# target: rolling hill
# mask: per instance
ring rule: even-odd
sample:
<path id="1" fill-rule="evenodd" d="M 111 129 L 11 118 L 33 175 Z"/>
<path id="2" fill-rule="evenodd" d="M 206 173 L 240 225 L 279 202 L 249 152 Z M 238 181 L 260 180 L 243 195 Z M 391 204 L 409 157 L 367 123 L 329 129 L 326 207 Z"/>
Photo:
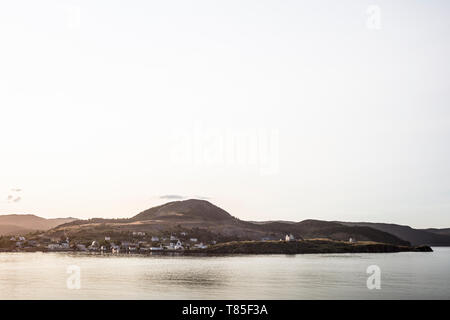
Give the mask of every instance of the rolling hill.
<path id="1" fill-rule="evenodd" d="M 6 235 L 25 234 L 30 232 L 39 231 L 46 231 L 50 229 L 54 228 L 62 224 L 77 220 L 73 218 L 65 218 L 47 219 L 33 215 L 27 214 L 21 215 L 15 214 L 10 215 L 0 215 L 0 235 Z"/>
<path id="2" fill-rule="evenodd" d="M 362 226 L 371 228 L 389 233 L 399 238 L 410 242 L 412 246 L 418 245 L 441 246 L 450 246 L 450 236 L 449 229 L 415 229 L 408 226 L 393 224 L 379 223 L 357 222 L 337 222 L 343 225 L 352 226 Z"/>
<path id="3" fill-rule="evenodd" d="M 315 220 L 307 220 L 295 223 L 281 221 L 265 222 L 254 222 L 244 221 L 234 217 L 224 210 L 205 200 L 190 199 L 182 201 L 176 201 L 148 209 L 128 219 L 101 219 L 79 220 L 61 225 L 49 231 L 47 235 L 53 237 L 67 234 L 73 238 L 95 238 L 113 234 L 118 237 L 131 232 L 145 232 L 149 234 L 156 235 L 184 230 L 194 230 L 195 234 L 218 240 L 242 240 L 279 239 L 284 238 L 287 233 L 291 233 L 297 238 L 326 238 L 334 240 L 347 240 L 351 237 L 363 241 L 372 241 L 388 243 L 399 245 L 409 245 L 408 241 L 403 240 L 389 233 L 365 226 L 348 226 L 339 223 Z"/>

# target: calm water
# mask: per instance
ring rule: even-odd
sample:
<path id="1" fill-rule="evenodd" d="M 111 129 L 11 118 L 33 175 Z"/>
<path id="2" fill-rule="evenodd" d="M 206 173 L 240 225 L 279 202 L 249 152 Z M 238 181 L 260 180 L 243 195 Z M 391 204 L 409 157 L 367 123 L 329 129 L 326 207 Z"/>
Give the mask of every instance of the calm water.
<path id="1" fill-rule="evenodd" d="M 434 253 L 349 254 L 297 255 L 293 256 L 277 255 L 203 257 L 133 256 L 98 256 L 58 253 L 0 253 L 0 299 L 363 299 L 450 299 L 450 248 L 434 248 Z M 369 265 L 378 265 L 381 269 L 381 290 L 368 290 L 366 284 L 367 277 L 366 270 Z M 81 286 L 79 290 L 67 288 L 67 268 L 71 265 L 78 265 L 81 271 Z"/>

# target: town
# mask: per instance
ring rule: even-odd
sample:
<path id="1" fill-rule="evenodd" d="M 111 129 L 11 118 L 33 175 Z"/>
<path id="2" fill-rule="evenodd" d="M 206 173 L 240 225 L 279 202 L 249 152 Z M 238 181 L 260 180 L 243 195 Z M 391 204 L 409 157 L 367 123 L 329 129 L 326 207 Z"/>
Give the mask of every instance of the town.
<path id="1" fill-rule="evenodd" d="M 71 239 L 67 237 L 51 238 L 41 237 L 39 233 L 30 234 L 26 236 L 18 236 L 0 237 L 0 249 L 4 251 L 55 251 L 95 252 L 116 254 L 123 253 L 141 253 L 166 252 L 197 252 L 207 248 L 212 245 L 218 244 L 216 240 L 202 241 L 197 237 L 190 236 L 188 232 L 171 233 L 170 235 L 164 236 L 149 235 L 145 232 L 137 231 L 132 231 L 126 238 L 129 240 L 120 240 L 108 235 L 101 238 L 93 240 Z M 280 241 L 295 241 L 295 237 L 291 234 L 287 234 L 284 239 L 274 239 L 271 237 L 262 238 L 261 241 L 279 240 Z M 123 235 L 117 238 L 123 238 Z"/>
<path id="2" fill-rule="evenodd" d="M 142 253 L 162 251 L 172 251 L 199 250 L 207 248 L 210 245 L 216 244 L 216 241 L 212 241 L 207 244 L 194 237 L 189 237 L 187 232 L 182 232 L 179 234 L 174 233 L 169 236 L 165 237 L 147 235 L 145 232 L 130 232 L 130 241 L 117 240 L 110 236 L 105 236 L 100 240 L 73 240 L 68 237 L 62 238 L 48 238 L 36 239 L 35 236 L 28 239 L 24 236 L 13 236 L 9 237 L 9 249 L 15 248 L 15 251 L 70 251 L 93 252 L 128 253 Z M 6 240 L 3 240 L 3 248 Z"/>

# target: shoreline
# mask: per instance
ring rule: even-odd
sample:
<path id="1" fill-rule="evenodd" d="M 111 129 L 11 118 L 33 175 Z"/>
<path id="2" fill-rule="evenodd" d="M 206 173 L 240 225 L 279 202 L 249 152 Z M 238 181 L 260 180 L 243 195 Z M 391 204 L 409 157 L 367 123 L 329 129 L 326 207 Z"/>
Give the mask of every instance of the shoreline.
<path id="1" fill-rule="evenodd" d="M 352 253 L 386 253 L 409 252 L 433 252 L 433 250 L 429 245 L 415 246 L 402 246 L 384 243 L 368 242 L 360 242 L 352 243 L 340 241 L 326 240 L 315 239 L 316 240 L 286 241 L 235 241 L 217 244 L 205 249 L 177 250 L 169 250 L 137 252 L 127 252 L 113 253 L 109 251 L 82 251 L 70 249 L 58 250 L 50 250 L 47 248 L 31 248 L 19 250 L 10 250 L 0 249 L 0 253 L 31 253 L 35 252 L 48 253 L 79 253 L 89 255 L 103 255 L 118 256 L 125 255 L 148 256 L 164 255 L 185 256 L 194 255 L 211 256 L 227 254 L 239 255 L 246 254 L 252 255 L 265 254 L 289 254 L 293 255 L 300 254 L 329 254 Z"/>

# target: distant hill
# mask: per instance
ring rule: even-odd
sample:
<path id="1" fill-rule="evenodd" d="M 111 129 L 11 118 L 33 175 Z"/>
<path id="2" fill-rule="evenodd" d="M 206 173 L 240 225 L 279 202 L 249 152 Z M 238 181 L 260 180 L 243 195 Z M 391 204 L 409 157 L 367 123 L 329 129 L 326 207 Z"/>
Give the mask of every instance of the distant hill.
<path id="1" fill-rule="evenodd" d="M 285 237 L 286 233 L 291 233 L 297 238 L 326 238 L 334 240 L 347 240 L 351 237 L 357 240 L 383 242 L 398 245 L 409 245 L 409 242 L 383 231 L 368 227 L 360 226 L 348 226 L 339 223 L 315 220 L 307 220 L 300 222 L 271 221 L 267 222 L 254 222 L 244 221 L 234 217 L 224 210 L 205 200 L 190 199 L 190 200 L 170 202 L 144 211 L 129 219 L 101 219 L 79 220 L 62 225 L 48 232 L 48 236 L 53 237 L 68 233 L 73 238 L 94 238 L 113 234 L 118 237 L 133 231 L 139 231 L 156 235 L 166 232 L 175 232 L 183 230 L 195 230 L 195 234 L 200 234 L 211 239 L 228 241 L 233 239 L 248 240 L 259 240 L 263 238 L 278 240 Z"/>
<path id="2" fill-rule="evenodd" d="M 18 214 L 14 214 L 12 215 L 0 215 L 0 235 L 8 235 L 25 234 L 30 232 L 39 231 L 46 231 L 53 228 L 57 227 L 59 225 L 77 220 L 74 218 L 65 218 L 47 219 L 33 215 L 27 214 L 22 215 Z"/>
<path id="3" fill-rule="evenodd" d="M 442 235 L 446 235 L 450 236 L 450 228 L 440 229 L 432 228 L 428 228 L 430 229 L 419 229 L 419 230 L 427 232 L 430 232 L 436 234 Z"/>
<path id="4" fill-rule="evenodd" d="M 338 222 L 338 223 L 349 226 L 361 226 L 368 227 L 389 233 L 399 238 L 410 242 L 414 246 L 418 245 L 441 246 L 450 246 L 450 236 L 449 229 L 415 229 L 408 226 L 393 224 L 379 223 L 357 222 Z"/>
<path id="5" fill-rule="evenodd" d="M 204 221 L 206 222 L 211 221 L 216 222 L 237 220 L 229 214 L 229 213 L 205 200 L 189 199 L 191 200 L 169 202 L 169 203 L 146 210 L 142 212 L 130 219 L 132 221 L 154 220 L 158 220 L 162 219 L 167 220 L 189 220 Z"/>

